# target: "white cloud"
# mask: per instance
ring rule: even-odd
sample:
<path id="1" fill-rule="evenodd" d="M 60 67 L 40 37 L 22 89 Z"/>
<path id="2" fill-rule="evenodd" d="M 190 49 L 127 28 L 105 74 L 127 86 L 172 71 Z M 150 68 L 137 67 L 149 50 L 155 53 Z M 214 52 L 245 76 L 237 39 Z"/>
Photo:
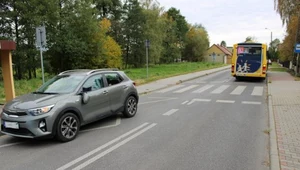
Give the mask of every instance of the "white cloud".
<path id="1" fill-rule="evenodd" d="M 233 0 L 230 1 L 226 0 L 158 0 L 163 7 L 167 10 L 171 7 L 174 7 L 180 10 L 181 14 L 185 17 L 188 22 L 192 24 L 199 23 L 204 25 L 209 34 L 211 44 L 219 43 L 224 40 L 230 45 L 244 41 L 247 36 L 255 36 L 261 43 L 269 43 L 271 38 L 270 34 L 273 33 L 273 39 L 278 38 L 282 40 L 285 33 L 285 29 L 282 25 L 280 17 L 274 9 L 274 0 L 253 0 L 249 1 Z M 269 27 L 269 30 L 264 29 Z"/>

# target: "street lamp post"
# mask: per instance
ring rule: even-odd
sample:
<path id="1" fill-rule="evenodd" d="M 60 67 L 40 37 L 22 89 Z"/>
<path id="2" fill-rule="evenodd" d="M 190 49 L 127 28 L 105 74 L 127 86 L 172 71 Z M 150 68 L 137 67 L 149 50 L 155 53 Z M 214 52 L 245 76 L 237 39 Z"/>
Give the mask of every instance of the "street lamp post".
<path id="1" fill-rule="evenodd" d="M 271 33 L 271 38 L 270 47 L 274 46 L 272 44 L 273 39 L 272 41 L 272 31 L 270 29 L 266 28 L 264 28 L 270 31 Z"/>

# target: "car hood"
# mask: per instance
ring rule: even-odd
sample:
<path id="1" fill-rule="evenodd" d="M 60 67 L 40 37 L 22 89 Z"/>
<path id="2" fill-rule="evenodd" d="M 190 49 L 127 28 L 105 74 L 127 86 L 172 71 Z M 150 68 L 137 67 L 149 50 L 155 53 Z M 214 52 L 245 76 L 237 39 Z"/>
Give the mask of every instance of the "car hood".
<path id="1" fill-rule="evenodd" d="M 31 93 L 29 94 L 28 94 L 14 98 L 12 101 L 7 103 L 4 108 L 6 110 L 26 110 L 41 107 L 55 104 L 60 101 L 65 99 L 70 95 L 66 94 L 37 94 Z"/>

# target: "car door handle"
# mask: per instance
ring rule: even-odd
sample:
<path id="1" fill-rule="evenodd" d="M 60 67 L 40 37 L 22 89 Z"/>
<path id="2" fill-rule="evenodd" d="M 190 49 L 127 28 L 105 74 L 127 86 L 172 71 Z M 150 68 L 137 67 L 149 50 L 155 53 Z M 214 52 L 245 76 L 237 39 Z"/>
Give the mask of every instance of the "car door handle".
<path id="1" fill-rule="evenodd" d="M 104 92 L 103 90 L 103 94 L 107 94 L 109 92 L 105 90 Z"/>
<path id="2" fill-rule="evenodd" d="M 123 88 L 126 89 L 129 87 L 127 85 L 123 85 Z"/>

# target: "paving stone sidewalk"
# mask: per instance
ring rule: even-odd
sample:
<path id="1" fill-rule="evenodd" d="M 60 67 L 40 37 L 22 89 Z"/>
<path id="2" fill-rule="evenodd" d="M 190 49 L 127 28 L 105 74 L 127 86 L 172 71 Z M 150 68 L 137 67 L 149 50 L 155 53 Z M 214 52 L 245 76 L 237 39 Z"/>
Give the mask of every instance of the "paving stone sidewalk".
<path id="1" fill-rule="evenodd" d="M 300 170 L 300 81 L 294 81 L 294 79 L 289 73 L 283 72 L 270 72 L 269 77 L 268 90 L 272 100 L 271 101 L 276 131 L 278 158 L 279 156 L 279 165 L 281 170 Z M 275 167 L 270 169 L 276 169 Z M 271 163 L 272 165 L 272 158 Z"/>

